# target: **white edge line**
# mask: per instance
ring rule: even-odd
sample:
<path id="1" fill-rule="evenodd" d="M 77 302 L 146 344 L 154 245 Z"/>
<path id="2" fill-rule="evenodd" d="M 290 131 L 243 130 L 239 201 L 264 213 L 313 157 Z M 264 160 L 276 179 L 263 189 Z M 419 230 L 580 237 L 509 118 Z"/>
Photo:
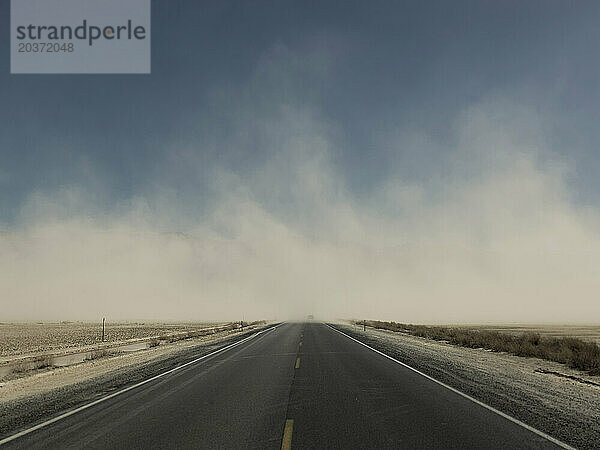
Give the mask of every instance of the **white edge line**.
<path id="1" fill-rule="evenodd" d="M 569 445 L 511 416 L 456 389 L 420 371 L 378 350 L 343 332 L 328 324 L 325 324 L 335 331 L 360 344 L 367 348 L 424 377 L 475 403 L 528 430 L 565 449 L 576 450 L 576 448 Z"/>
<path id="2" fill-rule="evenodd" d="M 41 423 L 0 440 L 0 445 L 2 445 L 61 420 L 112 398 L 141 386 L 190 365 L 239 345 L 262 334 L 274 330 L 282 324 L 279 324 L 273 327 L 259 331 L 239 341 L 235 342 L 215 351 L 168 370 L 152 377 L 120 390 L 101 398 L 81 406 Z"/>

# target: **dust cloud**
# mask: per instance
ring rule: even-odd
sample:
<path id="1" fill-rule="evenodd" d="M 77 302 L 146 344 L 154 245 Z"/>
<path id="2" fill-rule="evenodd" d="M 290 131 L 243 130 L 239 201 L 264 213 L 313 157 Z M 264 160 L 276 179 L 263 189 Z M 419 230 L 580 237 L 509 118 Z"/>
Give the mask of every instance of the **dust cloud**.
<path id="1" fill-rule="evenodd" d="M 280 102 L 278 89 L 296 76 L 287 69 L 290 56 L 280 49 L 266 55 L 235 106 L 234 133 L 223 141 L 171 142 L 159 169 L 162 174 L 126 201 L 107 207 L 98 204 L 94 187 L 67 184 L 57 191 L 33 193 L 23 204 L 16 224 L 6 225 L 0 235 L 0 284 L 3 320 L 99 320 L 233 320 L 302 318 L 309 314 L 321 319 L 359 317 L 423 323 L 482 322 L 588 322 L 600 315 L 599 291 L 600 223 L 598 212 L 576 202 L 569 186 L 572 168 L 555 154 L 543 137 L 544 119 L 509 96 L 494 95 L 465 109 L 454 125 L 455 139 L 424 168 L 422 176 L 405 177 L 401 159 L 366 192 L 356 193 L 337 158 L 344 150 L 336 139 L 336 129 L 314 108 L 296 100 L 302 93 Z M 238 148 L 242 155 L 247 139 L 261 144 L 260 154 L 247 169 L 219 162 L 208 165 L 203 155 L 211 148 Z M 423 151 L 433 141 L 417 129 L 384 138 L 381 145 L 400 154 Z M 217 92 L 214 103 L 226 111 Z M 210 129 L 210 123 L 199 123 L 200 130 Z"/>

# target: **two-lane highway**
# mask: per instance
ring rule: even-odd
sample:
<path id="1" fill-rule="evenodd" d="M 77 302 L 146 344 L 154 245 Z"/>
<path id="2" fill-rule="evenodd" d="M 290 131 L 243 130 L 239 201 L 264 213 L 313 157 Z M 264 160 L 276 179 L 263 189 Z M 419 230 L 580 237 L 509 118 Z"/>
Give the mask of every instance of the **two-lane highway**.
<path id="1" fill-rule="evenodd" d="M 396 362 L 364 346 L 325 324 L 311 323 L 286 323 L 213 355 L 199 360 L 67 416 L 6 443 L 6 448 L 90 448 L 115 449 L 180 448 L 225 449 L 254 448 L 259 449 L 302 448 L 462 448 L 560 448 L 557 444 Z"/>

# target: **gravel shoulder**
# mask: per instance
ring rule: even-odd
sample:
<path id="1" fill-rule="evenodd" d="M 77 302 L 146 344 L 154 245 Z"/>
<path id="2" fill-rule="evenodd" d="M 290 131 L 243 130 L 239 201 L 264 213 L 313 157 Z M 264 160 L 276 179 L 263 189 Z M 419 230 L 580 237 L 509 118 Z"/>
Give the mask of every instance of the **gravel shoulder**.
<path id="1" fill-rule="evenodd" d="M 269 326 L 265 325 L 243 331 L 228 331 L 162 345 L 138 352 L 97 359 L 66 367 L 35 371 L 28 376 L 11 380 L 0 384 L 0 437 L 8 435 L 36 423 L 47 419 L 60 412 L 73 408 L 125 386 L 133 384 L 161 372 L 239 340 Z"/>
<path id="2" fill-rule="evenodd" d="M 577 448 L 586 449 L 598 448 L 600 444 L 600 377 L 593 377 L 558 363 L 532 358 L 526 358 L 480 349 L 464 348 L 445 343 L 385 330 L 367 329 L 345 324 L 335 324 L 336 328 L 385 353 L 437 379 Z"/>

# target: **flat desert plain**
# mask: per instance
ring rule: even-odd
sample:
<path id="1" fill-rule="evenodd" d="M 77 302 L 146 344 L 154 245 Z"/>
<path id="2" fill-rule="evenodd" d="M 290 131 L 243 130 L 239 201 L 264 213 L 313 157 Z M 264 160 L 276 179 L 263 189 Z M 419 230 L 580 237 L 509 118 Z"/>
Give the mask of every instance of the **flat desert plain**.
<path id="1" fill-rule="evenodd" d="M 13 356 L 34 354 L 57 351 L 94 345 L 101 343 L 102 329 L 102 323 L 76 322 L 61 322 L 57 323 L 0 323 L 0 358 L 6 359 Z M 218 326 L 223 324 L 202 322 L 194 323 L 141 323 L 121 322 L 115 323 L 107 322 L 105 328 L 105 343 L 114 343 L 137 339 L 148 338 L 192 331 Z"/>
<path id="2" fill-rule="evenodd" d="M 540 336 L 561 338 L 562 337 L 572 337 L 594 342 L 600 344 L 600 325 L 545 325 L 523 324 L 499 324 L 497 325 L 468 325 L 460 326 L 468 329 L 493 331 L 517 335 L 532 332 L 542 335 Z"/>

